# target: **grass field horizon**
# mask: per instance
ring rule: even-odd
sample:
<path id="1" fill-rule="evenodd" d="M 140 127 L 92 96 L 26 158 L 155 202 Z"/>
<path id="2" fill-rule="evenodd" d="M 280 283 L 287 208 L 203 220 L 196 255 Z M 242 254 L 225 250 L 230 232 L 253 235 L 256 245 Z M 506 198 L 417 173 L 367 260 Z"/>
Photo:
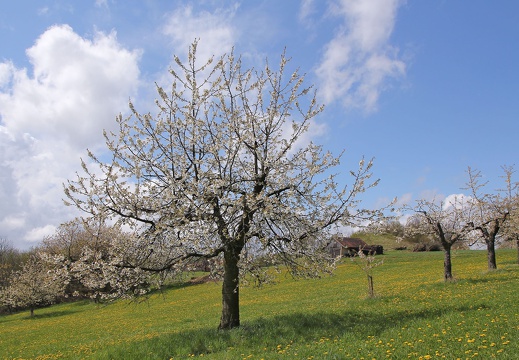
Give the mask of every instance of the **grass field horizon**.
<path id="1" fill-rule="evenodd" d="M 374 270 L 374 287 L 377 297 L 368 300 L 366 275 L 349 259 L 342 260 L 334 275 L 317 279 L 296 281 L 282 273 L 278 276 L 277 283 L 259 289 L 247 287 L 241 289 L 241 327 L 230 331 L 217 331 L 221 307 L 221 284 L 215 282 L 172 288 L 152 295 L 144 302 L 121 301 L 101 306 L 85 301 L 63 304 L 36 310 L 34 318 L 30 318 L 28 311 L 0 317 L 0 359 L 179 359 L 196 357 L 215 359 L 405 359 L 464 359 L 519 358 L 519 314 L 518 301 L 519 269 L 516 250 L 497 250 L 498 271 L 486 271 L 486 251 L 461 250 L 453 252 L 453 270 L 456 282 L 443 283 L 443 254 L 439 252 L 418 253 L 391 251 L 379 257 L 385 263 Z"/>

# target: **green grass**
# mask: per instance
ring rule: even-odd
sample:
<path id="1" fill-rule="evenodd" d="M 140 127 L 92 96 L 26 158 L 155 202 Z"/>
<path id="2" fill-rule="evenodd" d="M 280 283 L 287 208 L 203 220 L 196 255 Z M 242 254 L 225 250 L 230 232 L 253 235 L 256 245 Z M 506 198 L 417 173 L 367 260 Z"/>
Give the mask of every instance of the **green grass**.
<path id="1" fill-rule="evenodd" d="M 397 237 L 391 234 L 386 234 L 366 233 L 362 232 L 360 233 L 355 233 L 351 234 L 351 238 L 352 237 L 361 239 L 370 245 L 382 245 L 385 252 L 401 247 L 405 247 L 410 250 L 416 245 L 406 240 L 398 240 Z"/>
<path id="2" fill-rule="evenodd" d="M 453 268 L 456 281 L 448 284 L 442 281 L 443 256 L 441 252 L 428 253 L 390 252 L 382 256 L 384 264 L 374 270 L 375 299 L 367 299 L 367 283 L 364 272 L 346 258 L 333 277 L 296 281 L 282 274 L 277 283 L 260 289 L 247 288 L 241 289 L 241 306 L 242 328 L 219 333 L 216 329 L 221 309 L 220 284 L 210 283 L 169 289 L 161 294 L 153 294 L 149 301 L 138 303 L 118 302 L 105 306 L 97 306 L 88 302 L 69 303 L 38 310 L 34 319 L 27 312 L 0 317 L 0 359 L 178 359 L 191 358 L 228 359 L 424 359 L 519 358 L 519 291 L 519 267 L 515 263 L 517 253 L 513 250 L 499 250 L 497 254 L 499 271 L 486 272 L 486 253 L 482 251 L 459 251 L 454 253 Z"/>

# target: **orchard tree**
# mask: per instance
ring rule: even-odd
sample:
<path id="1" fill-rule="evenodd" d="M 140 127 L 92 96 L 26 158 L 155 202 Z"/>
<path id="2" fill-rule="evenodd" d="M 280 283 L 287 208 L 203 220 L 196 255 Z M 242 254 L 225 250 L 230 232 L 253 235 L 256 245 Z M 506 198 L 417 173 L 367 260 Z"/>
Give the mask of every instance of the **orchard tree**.
<path id="1" fill-rule="evenodd" d="M 52 304 L 58 300 L 58 298 L 65 295 L 65 289 L 68 283 L 69 279 L 68 271 L 62 265 L 63 259 L 50 256 L 44 253 L 37 253 L 29 258 L 24 264 L 22 269 L 13 273 L 10 285 L 2 290 L 0 295 L 3 305 L 11 309 L 30 309 L 31 317 L 34 317 L 34 309 L 44 306 Z"/>
<path id="2" fill-rule="evenodd" d="M 519 204 L 517 204 L 515 211 L 511 213 L 510 218 L 506 225 L 504 230 L 505 236 L 507 241 L 514 242 L 517 250 L 517 262 L 519 265 Z M 516 201 L 519 201 L 517 198 Z"/>
<path id="3" fill-rule="evenodd" d="M 467 218 L 467 223 L 480 234 L 487 247 L 488 270 L 497 269 L 495 248 L 498 235 L 504 234 L 504 231 L 511 217 L 518 209 L 517 199 L 519 186 L 512 178 L 514 173 L 513 167 L 502 166 L 504 174 L 503 177 L 506 185 L 504 189 L 497 189 L 495 193 L 489 193 L 485 192 L 485 187 L 489 182 L 481 182 L 482 175 L 480 171 L 468 168 L 467 172 L 469 177 L 466 188 L 471 191 L 471 195 L 474 200 L 475 210 Z"/>
<path id="4" fill-rule="evenodd" d="M 373 279 L 374 268 L 375 268 L 383 264 L 383 260 L 376 260 L 375 254 L 365 254 L 361 248 L 356 255 L 358 256 L 354 256 L 350 259 L 357 264 L 362 271 L 366 274 L 367 278 L 367 290 L 368 298 L 374 298 L 375 296 L 374 286 Z"/>
<path id="5" fill-rule="evenodd" d="M 504 167 L 505 173 L 504 177 L 506 186 L 503 191 L 507 199 L 509 199 L 509 216 L 502 229 L 502 237 L 505 241 L 514 242 L 517 250 L 517 261 L 519 264 L 519 183 L 511 181 L 515 171 L 513 167 Z"/>
<path id="6" fill-rule="evenodd" d="M 253 266 L 254 256 L 270 257 L 286 263 L 293 274 L 300 276 L 316 276 L 333 266 L 333 261 L 325 252 L 325 245 L 335 225 L 352 225 L 379 215 L 381 211 L 361 209 L 357 196 L 378 183 L 370 180 L 372 161 L 361 160 L 357 170 L 349 173 L 353 176 L 351 185 L 341 186 L 332 170 L 338 166 L 340 159 L 307 139 L 310 126 L 323 107 L 317 104 L 314 90 L 304 85 L 304 77 L 297 70 L 288 74 L 289 59 L 283 53 L 277 70 L 272 68 L 267 60 L 263 71 L 244 67 L 240 58 L 231 53 L 198 66 L 196 40 L 190 47 L 186 63 L 175 57 L 176 65 L 171 71 L 172 83 L 170 90 L 158 86 L 157 114 L 139 113 L 130 101 L 131 114 L 127 117 L 117 116 L 118 133 L 104 132 L 111 160 L 105 155 L 97 156 L 89 151 L 90 162 L 81 161 L 84 173 L 65 187 L 68 203 L 94 215 L 107 214 L 134 232 L 131 246 L 120 245 L 120 268 L 137 268 L 147 271 L 173 271 L 199 259 L 214 259 L 223 266 L 222 311 L 219 329 L 230 329 L 240 325 L 239 302 L 239 282 L 248 270 L 258 268 Z"/>
<path id="7" fill-rule="evenodd" d="M 472 210 L 472 203 L 470 200 L 466 201 L 464 196 L 459 195 L 454 197 L 452 201 L 439 201 L 417 200 L 415 207 L 403 207 L 406 209 L 416 213 L 407 220 L 414 225 L 405 227 L 408 232 L 405 236 L 412 237 L 414 232 L 417 234 L 427 234 L 432 236 L 435 240 L 440 242 L 444 252 L 444 280 L 447 281 L 453 280 L 451 250 L 453 245 L 467 238 L 472 229 L 470 225 L 466 223 L 466 215 L 469 215 Z"/>
<path id="8" fill-rule="evenodd" d="M 70 262 L 78 261 L 81 256 L 84 246 L 95 247 L 108 247 L 106 239 L 102 245 L 98 243 L 102 241 L 95 235 L 98 231 L 97 227 L 91 224 L 90 219 L 76 218 L 61 224 L 54 233 L 44 238 L 40 247 L 44 252 L 55 255 L 63 255 L 64 258 Z"/>
<path id="9" fill-rule="evenodd" d="M 137 269 L 124 268 L 118 268 L 118 255 L 113 253 L 119 252 L 117 245 L 123 242 L 127 245 L 126 236 L 130 236 L 123 232 L 117 224 L 108 226 L 102 217 L 77 218 L 60 225 L 54 234 L 45 237 L 40 248 L 42 252 L 55 257 L 63 258 L 63 265 L 69 271 L 70 281 L 67 290 L 67 295 L 88 296 L 96 301 L 109 300 L 136 294 L 142 294 L 145 286 L 149 283 L 147 275 Z"/>

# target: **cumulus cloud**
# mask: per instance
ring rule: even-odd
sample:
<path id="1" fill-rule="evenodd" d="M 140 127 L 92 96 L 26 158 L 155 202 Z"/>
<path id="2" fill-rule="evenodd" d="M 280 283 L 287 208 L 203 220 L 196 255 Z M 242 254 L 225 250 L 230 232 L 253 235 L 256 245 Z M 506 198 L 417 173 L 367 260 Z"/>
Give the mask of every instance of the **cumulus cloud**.
<path id="1" fill-rule="evenodd" d="M 51 27 L 41 35 L 26 53 L 32 68 L 17 68 L 11 61 L 0 63 L 0 171 L 2 175 L 2 185 L 0 189 L 0 236 L 5 236 L 21 248 L 53 231 L 55 225 L 72 216 L 70 208 L 64 208 L 61 200 L 63 196 L 62 185 L 79 168 L 79 158 L 85 155 L 85 148 L 95 148 L 102 143 L 102 130 L 114 126 L 116 113 L 126 110 L 128 98 L 136 92 L 139 81 L 139 52 L 125 49 L 118 42 L 115 34 L 96 33 L 93 39 L 86 39 L 78 35 L 68 25 Z"/>
<path id="2" fill-rule="evenodd" d="M 399 51 L 388 43 L 395 23 L 397 10 L 402 0 L 337 0 L 332 2 L 329 12 L 331 16 L 341 18 L 341 23 L 334 38 L 326 44 L 323 56 L 316 70 L 320 85 L 320 95 L 327 104 L 340 99 L 345 107 L 361 108 L 368 111 L 372 111 L 376 109 L 379 97 L 390 79 L 399 77 L 405 74 L 405 63 L 397 57 Z"/>
<path id="3" fill-rule="evenodd" d="M 1 93 L 0 100 L 2 107 L 2 122 L 9 132 L 16 134 L 37 134 L 39 138 L 58 138 L 66 140 L 75 139 L 68 144 L 83 148 L 94 139 L 99 139 L 99 129 L 106 125 L 107 116 L 113 118 L 115 108 L 121 108 L 137 84 L 138 70 L 136 62 L 138 54 L 121 48 L 117 43 L 115 33 L 107 35 L 98 32 L 93 41 L 81 38 L 69 26 L 56 26 L 47 30 L 36 42 L 34 46 L 27 50 L 27 55 L 33 67 L 33 74 L 28 74 L 26 69 L 13 69 L 12 91 Z"/>

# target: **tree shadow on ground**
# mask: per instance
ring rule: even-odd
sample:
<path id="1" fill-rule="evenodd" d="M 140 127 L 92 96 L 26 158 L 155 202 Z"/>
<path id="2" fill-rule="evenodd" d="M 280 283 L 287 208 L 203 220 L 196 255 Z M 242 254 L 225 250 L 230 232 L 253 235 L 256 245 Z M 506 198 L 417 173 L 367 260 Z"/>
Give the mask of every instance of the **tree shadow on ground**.
<path id="1" fill-rule="evenodd" d="M 386 330 L 394 328 L 398 329 L 415 320 L 426 319 L 433 319 L 451 313 L 474 311 L 474 306 L 452 306 L 441 309 L 421 310 L 407 310 L 384 315 L 375 311 L 345 311 L 341 313 L 334 313 L 324 312 L 310 313 L 296 312 L 292 314 L 261 318 L 243 323 L 241 327 L 228 331 L 217 331 L 216 327 L 185 331 L 161 336 L 141 342 L 137 345 L 129 345 L 133 356 L 141 355 L 148 359 L 160 359 L 175 356 L 193 356 L 206 355 L 224 352 L 233 347 L 243 347 L 251 349 L 266 348 L 274 348 L 279 344 L 292 342 L 301 344 L 312 343 L 324 337 L 346 338 L 353 335 L 362 337 L 375 336 Z M 128 350 L 123 347 L 110 349 L 106 356 L 111 359 L 124 354 Z M 150 349 L 153 349 L 153 356 L 150 357 Z M 143 354 L 135 354 L 136 349 Z"/>
<path id="2" fill-rule="evenodd" d="M 39 313 L 37 308 L 31 318 L 30 313 L 27 309 L 28 314 L 27 317 L 23 318 L 23 320 L 35 320 L 39 319 L 52 318 L 64 316 L 69 315 L 73 313 L 75 313 L 75 311 L 71 310 L 55 311 L 43 313 Z"/>

